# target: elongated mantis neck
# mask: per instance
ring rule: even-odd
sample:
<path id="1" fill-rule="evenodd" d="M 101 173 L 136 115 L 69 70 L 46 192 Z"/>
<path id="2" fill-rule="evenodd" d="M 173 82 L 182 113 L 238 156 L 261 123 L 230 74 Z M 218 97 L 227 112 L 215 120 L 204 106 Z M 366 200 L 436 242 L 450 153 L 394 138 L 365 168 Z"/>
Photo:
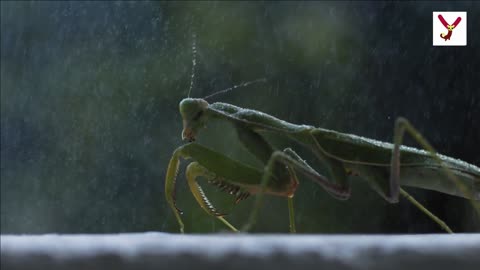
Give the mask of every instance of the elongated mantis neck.
<path id="1" fill-rule="evenodd" d="M 290 123 L 272 116 L 259 111 L 239 107 L 225 103 L 214 103 L 209 105 L 207 110 L 211 117 L 224 120 L 245 124 L 252 128 L 255 128 L 285 134 L 292 133 L 296 133 L 307 130 L 310 130 L 314 127 L 307 125 L 298 125 Z"/>

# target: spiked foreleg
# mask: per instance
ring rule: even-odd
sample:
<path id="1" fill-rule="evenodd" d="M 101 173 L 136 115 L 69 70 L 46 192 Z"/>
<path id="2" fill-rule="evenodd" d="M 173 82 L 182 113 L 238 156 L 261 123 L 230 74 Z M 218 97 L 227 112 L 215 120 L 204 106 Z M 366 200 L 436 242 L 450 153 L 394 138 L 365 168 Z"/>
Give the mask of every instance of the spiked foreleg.
<path id="1" fill-rule="evenodd" d="M 206 196 L 203 190 L 196 180 L 199 177 L 205 177 L 208 181 L 212 181 L 216 179 L 216 175 L 208 171 L 207 169 L 196 162 L 193 162 L 188 165 L 186 172 L 186 175 L 190 189 L 196 200 L 202 208 L 209 214 L 217 218 L 233 231 L 235 232 L 239 231 L 227 221 L 223 217 L 225 214 L 220 213 L 211 203 Z"/>
<path id="2" fill-rule="evenodd" d="M 176 178 L 178 173 L 179 165 L 179 159 L 182 153 L 182 147 L 178 147 L 174 152 L 170 160 L 167 170 L 165 184 L 165 193 L 167 202 L 170 206 L 174 213 L 178 223 L 179 223 L 181 233 L 184 233 L 184 225 L 180 216 L 182 212 L 176 205 L 175 191 Z"/>
<path id="3" fill-rule="evenodd" d="M 211 180 L 212 184 L 221 187 L 226 184 L 229 188 L 228 192 L 232 192 L 231 187 L 244 187 L 238 190 L 236 194 L 236 203 L 242 200 L 249 196 L 248 189 L 255 189 L 259 184 L 261 180 L 261 171 L 231 159 L 219 153 L 195 143 L 190 143 L 176 149 L 173 154 L 167 169 L 165 184 L 165 192 L 167 201 L 174 213 L 180 227 L 180 231 L 184 233 L 184 225 L 181 218 L 181 212 L 176 205 L 175 190 L 175 184 L 180 162 L 180 158 L 188 159 L 192 159 L 196 161 L 188 166 L 186 175 L 193 194 L 203 209 L 205 209 L 208 213 L 218 217 L 219 219 L 233 230 L 237 230 L 221 217 L 221 214 L 216 211 L 212 211 L 211 205 L 204 195 L 202 190 L 196 181 L 197 176 L 205 176 L 207 180 Z M 215 183 L 216 179 L 223 179 L 222 181 Z"/>

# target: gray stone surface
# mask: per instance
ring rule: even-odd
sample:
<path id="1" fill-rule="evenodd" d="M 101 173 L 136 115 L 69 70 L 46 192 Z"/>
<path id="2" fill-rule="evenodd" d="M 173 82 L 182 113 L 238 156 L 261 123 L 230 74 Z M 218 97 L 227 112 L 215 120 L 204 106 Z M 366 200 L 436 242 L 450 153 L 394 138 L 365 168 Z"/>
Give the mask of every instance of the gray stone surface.
<path id="1" fill-rule="evenodd" d="M 432 235 L 255 235 L 235 234 L 183 235 L 149 232 L 143 233 L 96 235 L 1 235 L 1 269 L 185 269 L 199 270 L 206 269 L 320 269 L 324 270 L 329 269 L 400 269 L 404 270 L 423 269 L 480 269 L 480 234 Z"/>

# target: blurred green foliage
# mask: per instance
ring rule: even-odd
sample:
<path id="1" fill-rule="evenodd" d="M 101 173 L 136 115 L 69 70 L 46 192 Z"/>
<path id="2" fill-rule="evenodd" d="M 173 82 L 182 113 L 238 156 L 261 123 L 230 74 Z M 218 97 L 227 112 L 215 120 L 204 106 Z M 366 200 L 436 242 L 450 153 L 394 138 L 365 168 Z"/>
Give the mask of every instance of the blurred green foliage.
<path id="1" fill-rule="evenodd" d="M 196 33 L 198 54 L 193 97 L 201 97 L 242 82 L 266 76 L 268 83 L 249 86 L 215 98 L 215 100 L 259 110 L 291 122 L 309 124 L 391 142 L 394 119 L 399 116 L 408 117 L 441 152 L 478 165 L 480 161 L 478 151 L 480 100 L 478 71 L 480 62 L 479 35 L 472 34 L 480 16 L 478 4 L 471 2 L 188 2 L 80 2 L 53 2 L 1 1 L 1 233 L 58 233 L 146 231 L 178 231 L 178 226 L 165 201 L 163 189 L 166 166 L 174 149 L 181 145 L 181 119 L 178 112 L 178 103 L 186 94 L 190 83 L 192 33 Z M 297 226 L 299 232 L 349 233 L 437 232 L 437 226 L 407 202 L 389 206 L 363 182 L 354 181 L 352 200 L 345 202 L 336 201 L 313 183 L 303 180 L 295 198 Z M 438 193 L 410 189 L 413 194 L 457 231 L 479 231 L 480 225 L 467 201 Z M 468 47 L 432 47 L 432 10 L 464 10 L 468 12 Z M 194 201 L 180 173 L 177 192 L 178 204 L 183 209 L 187 232 L 208 232 L 225 230 L 223 225 L 205 214 Z M 245 162 L 254 162 L 238 142 L 229 126 L 213 123 L 199 138 L 199 142 Z M 268 232 L 288 232 L 286 199 L 269 196 L 255 231 Z M 242 225 L 253 206 L 250 199 L 231 210 L 230 221 L 237 226 Z M 223 199 L 211 191 L 214 202 Z"/>

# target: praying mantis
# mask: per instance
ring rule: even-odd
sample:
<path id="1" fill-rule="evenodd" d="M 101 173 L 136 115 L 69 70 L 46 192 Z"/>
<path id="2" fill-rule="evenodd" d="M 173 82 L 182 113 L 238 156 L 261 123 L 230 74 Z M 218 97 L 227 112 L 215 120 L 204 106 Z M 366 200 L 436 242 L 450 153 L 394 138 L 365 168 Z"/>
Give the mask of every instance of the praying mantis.
<path id="1" fill-rule="evenodd" d="M 184 226 L 181 216 L 181 212 L 176 205 L 175 186 L 181 158 L 194 160 L 187 166 L 185 173 L 188 185 L 196 201 L 208 214 L 217 218 L 234 232 L 240 231 L 224 218 L 225 214 L 218 211 L 210 201 L 197 180 L 202 178 L 222 191 L 234 195 L 235 202 L 239 203 L 252 195 L 256 195 L 256 200 L 249 218 L 241 231 L 248 231 L 255 223 L 258 212 L 265 194 L 285 197 L 288 201 L 290 232 L 296 232 L 293 202 L 293 198 L 299 183 L 298 174 L 318 184 L 329 194 L 338 200 L 346 200 L 351 196 L 350 181 L 351 176 L 361 177 L 382 197 L 389 203 L 398 203 L 400 195 L 412 203 L 447 232 L 453 233 L 448 226 L 400 187 L 407 186 L 432 190 L 469 199 L 476 210 L 480 215 L 480 168 L 466 162 L 439 154 L 435 150 L 407 119 L 399 117 L 395 122 L 393 144 L 308 125 L 293 124 L 256 110 L 247 109 L 221 102 L 209 103 L 205 100 L 214 95 L 263 80 L 263 79 L 242 84 L 213 94 L 204 98 L 185 98 L 178 104 L 183 121 L 182 140 L 189 142 L 174 151 L 167 168 L 165 184 L 165 193 L 167 202 L 173 211 L 180 228 L 180 232 L 184 234 Z M 223 154 L 196 143 L 195 139 L 201 130 L 212 120 L 217 120 L 233 125 L 239 141 L 264 167 L 258 168 L 237 161 Z M 291 148 L 278 149 L 267 140 L 268 133 L 286 138 L 310 151 L 327 171 L 321 173 L 314 169 Z M 402 145 L 403 138 L 406 133 L 412 136 L 425 150 L 418 149 Z M 193 85 L 196 47 L 195 36 L 192 48 L 194 54 L 189 94 Z"/>
<path id="2" fill-rule="evenodd" d="M 248 222 L 243 230 L 247 231 L 253 226 L 264 194 L 287 197 L 290 219 L 290 232 L 296 232 L 294 217 L 293 198 L 299 183 L 297 173 L 317 183 L 335 198 L 346 201 L 350 196 L 349 176 L 358 176 L 366 180 L 377 193 L 390 203 L 397 203 L 401 194 L 448 232 L 453 232 L 446 224 L 430 212 L 400 187 L 401 185 L 434 190 L 476 201 L 480 201 L 480 168 L 457 159 L 438 154 L 409 121 L 403 118 L 398 118 L 395 123 L 393 144 L 306 125 L 296 125 L 255 110 L 246 109 L 220 102 L 210 104 L 203 99 L 187 98 L 181 101 L 179 107 L 183 122 L 182 139 L 190 142 L 175 149 L 167 169 L 165 187 L 167 201 L 174 212 L 180 227 L 180 231 L 184 233 L 184 225 L 175 202 L 175 184 L 178 171 L 180 158 L 194 160 L 187 166 L 186 177 L 191 191 L 199 205 L 209 214 L 216 217 L 232 230 L 238 232 L 210 202 L 196 179 L 202 176 L 211 184 L 234 196 L 237 203 L 252 195 L 258 196 Z M 213 119 L 224 121 L 234 126 L 239 140 L 251 154 L 264 164 L 263 170 L 241 163 L 213 150 L 194 142 L 197 134 Z M 311 150 L 319 162 L 329 168 L 326 176 L 315 170 L 291 148 L 276 150 L 264 137 L 267 132 L 286 137 Z M 410 133 L 427 151 L 401 145 L 405 132 Z M 478 208 L 477 202 L 472 202 Z"/>

